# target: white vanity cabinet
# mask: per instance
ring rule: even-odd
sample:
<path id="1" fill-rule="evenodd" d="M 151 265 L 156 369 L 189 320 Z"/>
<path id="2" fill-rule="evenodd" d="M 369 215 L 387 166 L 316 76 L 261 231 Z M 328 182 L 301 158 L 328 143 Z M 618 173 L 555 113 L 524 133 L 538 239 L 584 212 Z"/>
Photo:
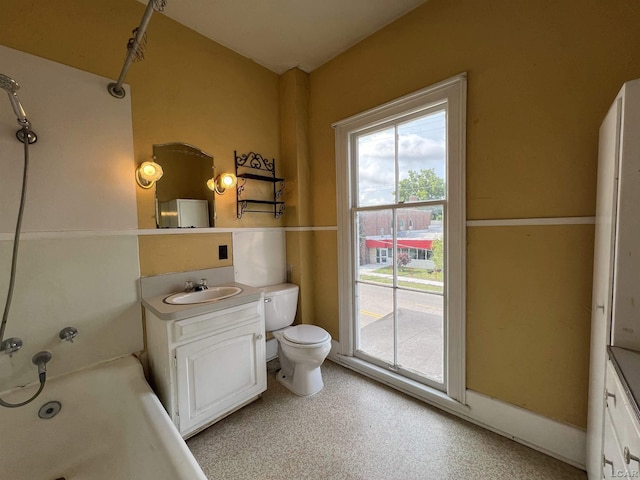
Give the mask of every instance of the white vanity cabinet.
<path id="1" fill-rule="evenodd" d="M 602 462 L 604 478 L 640 478 L 640 419 L 637 413 L 636 403 L 625 379 L 619 375 L 619 366 L 617 370 L 614 365 L 615 358 L 611 352 L 612 358 L 607 362 L 605 395 L 604 441 Z M 629 366 L 635 375 L 639 372 L 635 369 L 640 366 L 640 354 L 635 354 L 636 358 L 632 359 L 632 363 L 627 363 L 627 375 L 629 372 Z M 630 353 L 618 350 L 619 356 Z"/>
<path id="2" fill-rule="evenodd" d="M 615 388 L 620 382 L 619 372 L 608 365 L 608 349 L 612 347 L 636 351 L 640 350 L 640 133 L 640 79 L 625 83 L 601 125 L 599 143 L 593 289 L 592 300 L 589 400 L 586 463 L 589 479 L 618 478 L 631 469 L 640 470 L 640 466 L 634 461 L 620 463 L 626 445 L 640 444 L 640 428 L 627 428 L 633 420 L 638 425 L 638 416 L 629 417 L 620 412 L 632 413 L 628 406 L 636 404 L 632 394 Z M 615 399 L 610 396 L 612 389 L 617 391 Z M 634 453 L 631 449 L 631 455 L 640 455 L 640 449 Z"/>
<path id="3" fill-rule="evenodd" d="M 150 370 L 156 392 L 182 436 L 187 438 L 254 400 L 266 389 L 266 361 L 263 301 L 260 300 L 186 318 L 175 320 L 160 319 L 150 309 L 145 309 L 147 344 Z"/>

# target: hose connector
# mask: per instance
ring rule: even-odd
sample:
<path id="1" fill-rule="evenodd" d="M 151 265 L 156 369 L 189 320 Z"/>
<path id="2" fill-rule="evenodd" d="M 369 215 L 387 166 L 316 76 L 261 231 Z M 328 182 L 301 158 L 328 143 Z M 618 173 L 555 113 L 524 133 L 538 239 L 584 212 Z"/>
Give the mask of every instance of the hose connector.
<path id="1" fill-rule="evenodd" d="M 45 351 L 41 351 L 35 354 L 32 359 L 32 363 L 38 367 L 38 372 L 41 384 L 46 377 L 46 365 L 52 358 L 52 353 L 46 350 Z"/>

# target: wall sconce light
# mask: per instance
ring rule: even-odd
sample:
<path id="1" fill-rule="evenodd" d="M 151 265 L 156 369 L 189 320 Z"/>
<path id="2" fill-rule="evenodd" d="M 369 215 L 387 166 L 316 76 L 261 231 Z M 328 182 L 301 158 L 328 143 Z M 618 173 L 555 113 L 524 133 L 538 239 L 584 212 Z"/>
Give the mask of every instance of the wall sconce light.
<path id="1" fill-rule="evenodd" d="M 139 186 L 145 189 L 151 188 L 155 183 L 158 180 L 163 176 L 163 171 L 161 166 L 153 161 L 146 161 L 140 164 L 136 170 L 136 180 Z"/>
<path id="2" fill-rule="evenodd" d="M 227 189 L 232 188 L 237 184 L 237 178 L 234 174 L 230 173 L 224 173 L 214 178 L 209 179 L 207 182 L 207 187 L 218 194 L 221 195 L 225 193 Z"/>

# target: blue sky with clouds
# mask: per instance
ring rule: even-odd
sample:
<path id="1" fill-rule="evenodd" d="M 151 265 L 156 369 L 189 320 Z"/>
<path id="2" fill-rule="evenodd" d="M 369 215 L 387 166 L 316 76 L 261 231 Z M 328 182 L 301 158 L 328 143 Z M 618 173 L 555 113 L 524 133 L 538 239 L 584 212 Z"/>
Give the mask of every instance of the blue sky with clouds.
<path id="1" fill-rule="evenodd" d="M 359 206 L 367 206 L 391 204 L 395 203 L 394 193 L 397 189 L 396 176 L 395 128 L 391 127 L 379 131 L 358 137 L 357 153 L 358 189 Z M 398 181 L 408 177 L 408 171 L 433 168 L 438 176 L 445 179 L 446 151 L 446 117 L 444 109 L 397 125 L 398 141 Z"/>

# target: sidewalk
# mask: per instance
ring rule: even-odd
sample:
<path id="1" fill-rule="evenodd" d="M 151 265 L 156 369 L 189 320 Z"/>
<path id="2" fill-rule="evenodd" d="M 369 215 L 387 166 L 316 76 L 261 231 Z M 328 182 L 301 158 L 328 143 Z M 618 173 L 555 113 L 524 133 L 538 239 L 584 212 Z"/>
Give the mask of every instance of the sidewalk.
<path id="1" fill-rule="evenodd" d="M 380 265 L 374 264 L 368 264 L 359 267 L 359 274 L 364 274 L 377 277 L 391 279 L 393 275 L 385 274 L 375 273 L 375 270 L 382 268 Z M 398 279 L 404 281 L 414 283 L 443 287 L 444 283 L 441 281 L 421 279 L 414 278 L 409 276 L 398 275 Z"/>

